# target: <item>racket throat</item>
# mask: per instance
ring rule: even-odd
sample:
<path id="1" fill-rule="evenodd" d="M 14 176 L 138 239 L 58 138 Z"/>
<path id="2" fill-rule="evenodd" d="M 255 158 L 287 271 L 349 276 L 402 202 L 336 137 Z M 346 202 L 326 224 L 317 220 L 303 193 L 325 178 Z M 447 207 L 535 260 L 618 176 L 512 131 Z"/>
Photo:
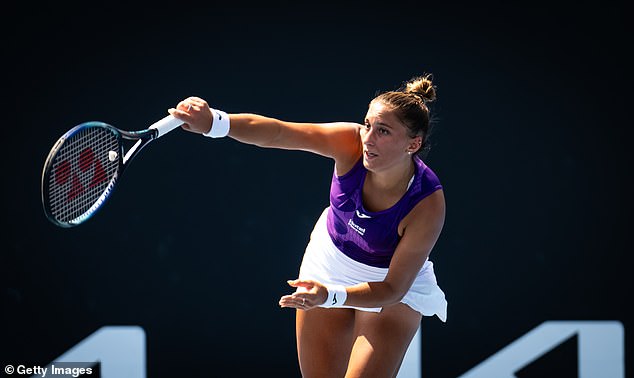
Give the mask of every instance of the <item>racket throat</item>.
<path id="1" fill-rule="evenodd" d="M 123 160 L 123 164 L 126 164 L 130 158 L 140 151 L 146 143 L 142 143 L 145 141 L 141 140 L 137 140 L 135 144 L 128 150 L 124 156 Z"/>
<path id="2" fill-rule="evenodd" d="M 157 138 L 158 134 L 157 130 L 151 129 L 139 131 L 130 131 L 118 130 L 123 139 L 130 140 L 135 140 L 135 144 L 126 152 L 123 158 L 123 163 L 124 165 L 130 160 L 150 141 Z"/>

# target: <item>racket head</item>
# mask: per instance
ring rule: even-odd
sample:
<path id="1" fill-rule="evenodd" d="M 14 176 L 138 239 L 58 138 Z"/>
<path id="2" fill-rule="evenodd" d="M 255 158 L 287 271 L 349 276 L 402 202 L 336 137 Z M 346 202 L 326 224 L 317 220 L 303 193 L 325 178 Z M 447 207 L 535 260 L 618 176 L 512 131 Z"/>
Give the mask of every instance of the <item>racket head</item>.
<path id="1" fill-rule="evenodd" d="M 50 221 L 58 226 L 67 228 L 79 225 L 90 218 L 110 196 L 123 170 L 123 144 L 120 130 L 106 123 L 93 121 L 83 123 L 73 128 L 60 137 L 50 151 L 43 167 L 41 187 L 42 199 L 45 214 Z"/>

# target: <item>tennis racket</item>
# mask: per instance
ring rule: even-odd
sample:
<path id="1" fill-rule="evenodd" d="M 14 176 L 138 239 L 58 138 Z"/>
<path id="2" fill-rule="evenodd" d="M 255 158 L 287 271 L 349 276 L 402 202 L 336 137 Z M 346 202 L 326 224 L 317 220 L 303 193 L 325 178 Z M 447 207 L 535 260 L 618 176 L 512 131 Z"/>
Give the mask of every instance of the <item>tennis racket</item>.
<path id="1" fill-rule="evenodd" d="M 170 115 L 153 124 L 144 130 L 134 131 L 125 131 L 102 122 L 85 122 L 71 129 L 58 139 L 49 153 L 42 172 L 41 190 L 43 207 L 47 218 L 57 226 L 69 228 L 81 224 L 89 219 L 106 202 L 124 171 L 133 159 L 147 144 L 180 126 L 184 123 Z M 125 153 L 123 140 L 136 140 L 133 146 Z"/>

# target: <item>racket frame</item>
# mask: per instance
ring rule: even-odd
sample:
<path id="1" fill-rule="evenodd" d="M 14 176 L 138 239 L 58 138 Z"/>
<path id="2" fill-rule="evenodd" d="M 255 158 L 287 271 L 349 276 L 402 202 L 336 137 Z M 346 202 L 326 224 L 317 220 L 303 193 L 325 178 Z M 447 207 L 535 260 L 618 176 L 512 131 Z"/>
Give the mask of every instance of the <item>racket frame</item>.
<path id="1" fill-rule="evenodd" d="M 45 162 L 42 174 L 42 181 L 41 185 L 42 201 L 45 214 L 50 221 L 60 227 L 68 228 L 79 225 L 87 220 L 97 212 L 112 193 L 118 181 L 131 161 L 147 144 L 181 126 L 184 122 L 169 115 L 150 125 L 147 129 L 138 131 L 125 131 L 103 122 L 96 121 L 86 122 L 76 126 L 59 138 L 49 153 Z M 117 155 L 118 163 L 117 168 L 106 188 L 95 202 L 81 215 L 69 221 L 61 221 L 55 217 L 48 201 L 49 193 L 48 183 L 50 182 L 51 170 L 56 155 L 66 140 L 70 138 L 80 131 L 89 127 L 99 127 L 109 129 L 116 137 L 118 148 Z M 137 141 L 126 153 L 124 150 L 123 139 Z"/>
<path id="2" fill-rule="evenodd" d="M 86 221 L 94 215 L 111 195 L 118 181 L 132 159 L 151 141 L 155 139 L 159 136 L 159 131 L 154 128 L 138 131 L 125 131 L 103 122 L 95 121 L 91 121 L 80 124 L 74 127 L 57 140 L 48 155 L 43 168 L 41 185 L 42 201 L 46 217 L 53 223 L 59 227 L 68 228 L 76 226 Z M 95 127 L 107 129 L 115 135 L 118 144 L 117 159 L 118 161 L 116 170 L 105 189 L 95 202 L 82 214 L 68 221 L 61 221 L 55 216 L 48 200 L 49 194 L 49 184 L 56 155 L 63 146 L 66 141 L 78 133 L 85 129 Z M 138 141 L 126 152 L 124 149 L 123 139 Z"/>

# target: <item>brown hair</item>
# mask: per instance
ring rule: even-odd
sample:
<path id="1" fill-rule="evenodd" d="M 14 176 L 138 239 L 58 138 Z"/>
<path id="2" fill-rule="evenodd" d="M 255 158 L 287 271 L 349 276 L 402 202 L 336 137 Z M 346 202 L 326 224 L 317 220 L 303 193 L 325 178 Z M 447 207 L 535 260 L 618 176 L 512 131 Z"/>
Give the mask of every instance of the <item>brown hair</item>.
<path id="1" fill-rule="evenodd" d="M 421 148 L 416 152 L 424 156 L 428 151 L 430 146 L 428 141 L 431 130 L 431 122 L 430 112 L 427 104 L 436 99 L 436 87 L 432 84 L 432 74 L 426 74 L 424 75 L 415 77 L 404 83 L 398 90 L 385 92 L 380 94 L 371 101 L 374 102 L 379 101 L 385 105 L 392 108 L 399 120 L 405 124 L 409 131 L 409 137 L 422 136 L 422 141 Z"/>

